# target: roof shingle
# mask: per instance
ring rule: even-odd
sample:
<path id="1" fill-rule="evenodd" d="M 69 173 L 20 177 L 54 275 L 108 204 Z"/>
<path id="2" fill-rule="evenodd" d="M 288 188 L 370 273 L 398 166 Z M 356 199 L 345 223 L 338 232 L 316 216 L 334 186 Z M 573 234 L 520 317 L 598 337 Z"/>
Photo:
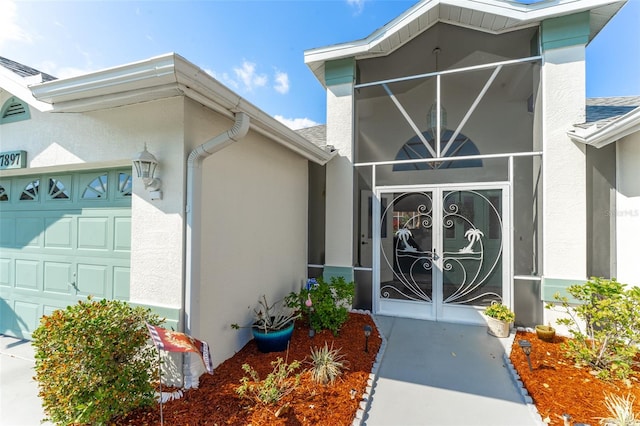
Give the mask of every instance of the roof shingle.
<path id="1" fill-rule="evenodd" d="M 37 75 L 41 75 L 43 83 L 44 82 L 58 79 L 51 75 L 45 73 L 33 68 L 19 63 L 3 57 L 0 57 L 0 66 L 1 66 L 13 72 L 21 77 L 28 77 Z"/>

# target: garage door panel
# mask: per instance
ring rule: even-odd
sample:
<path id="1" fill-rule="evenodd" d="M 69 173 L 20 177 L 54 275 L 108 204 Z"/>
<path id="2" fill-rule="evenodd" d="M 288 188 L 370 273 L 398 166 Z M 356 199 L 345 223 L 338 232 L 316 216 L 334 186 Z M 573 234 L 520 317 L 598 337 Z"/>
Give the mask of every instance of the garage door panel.
<path id="1" fill-rule="evenodd" d="M 78 249 L 105 250 L 109 249 L 108 241 L 109 217 L 92 217 L 88 218 L 84 217 L 80 217 L 78 220 Z"/>
<path id="2" fill-rule="evenodd" d="M 15 242 L 15 227 L 16 227 L 14 218 L 0 217 L 0 247 L 14 247 L 16 243 Z"/>
<path id="3" fill-rule="evenodd" d="M 119 251 L 125 251 L 130 252 L 131 246 L 131 217 L 114 217 L 114 250 Z"/>
<path id="4" fill-rule="evenodd" d="M 44 223 L 43 218 L 37 217 L 20 217 L 15 219 L 15 231 L 16 245 L 19 247 L 40 247 L 41 243 L 41 238 L 44 228 Z"/>
<path id="5" fill-rule="evenodd" d="M 113 298 L 121 300 L 128 300 L 130 295 L 130 267 L 123 267 L 115 266 L 113 272 L 113 281 L 114 285 L 113 290 L 114 291 Z"/>
<path id="6" fill-rule="evenodd" d="M 36 260 L 17 259 L 15 262 L 15 288 L 36 290 L 38 289 L 39 275 L 38 277 L 40 262 Z"/>
<path id="7" fill-rule="evenodd" d="M 44 291 L 48 292 L 66 294 L 75 294 L 75 289 L 72 284 L 73 282 L 73 272 L 74 268 L 72 263 L 54 262 L 45 261 L 44 264 Z"/>
<path id="8" fill-rule="evenodd" d="M 6 258 L 0 258 L 0 286 L 10 287 L 12 284 L 11 275 L 12 259 Z"/>
<path id="9" fill-rule="evenodd" d="M 45 218 L 45 233 L 44 244 L 45 248 L 57 248 L 72 249 L 73 247 L 72 243 L 73 229 L 73 218 L 67 217 L 60 218 Z"/>
<path id="10" fill-rule="evenodd" d="M 107 297 L 109 296 L 106 291 L 107 287 L 108 269 L 105 265 L 78 264 L 77 285 L 78 295 L 86 296 L 91 295 L 97 297 Z"/>
<path id="11" fill-rule="evenodd" d="M 35 329 L 38 326 L 40 317 L 41 317 L 39 306 L 37 303 L 33 303 L 24 301 L 16 301 L 14 305 L 14 311 L 18 319 L 18 324 L 22 332 L 28 332 Z"/>

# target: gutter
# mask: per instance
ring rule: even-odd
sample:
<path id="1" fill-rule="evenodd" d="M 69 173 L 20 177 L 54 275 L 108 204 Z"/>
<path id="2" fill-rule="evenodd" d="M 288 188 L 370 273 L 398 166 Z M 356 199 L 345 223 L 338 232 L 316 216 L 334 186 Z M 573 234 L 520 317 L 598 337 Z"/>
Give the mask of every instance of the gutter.
<path id="1" fill-rule="evenodd" d="M 198 322 L 200 311 L 200 301 L 196 297 L 199 293 L 201 279 L 200 274 L 200 259 L 198 254 L 200 249 L 201 208 L 200 197 L 196 196 L 202 188 L 202 175 L 201 164 L 204 159 L 218 152 L 241 139 L 247 134 L 250 126 L 250 116 L 244 112 L 236 112 L 235 117 L 235 123 L 230 129 L 218 135 L 194 149 L 188 156 L 187 168 L 186 208 L 185 243 L 185 255 L 184 264 L 186 269 L 185 274 L 183 309 L 185 331 L 188 335 L 199 336 L 200 332 Z M 183 370 L 184 378 L 184 388 L 198 387 L 198 378 L 192 375 L 188 365 L 189 357 L 187 357 Z"/>
<path id="2" fill-rule="evenodd" d="M 567 132 L 568 137 L 573 141 L 600 148 L 617 141 L 630 134 L 640 131 L 640 107 L 639 107 L 600 128 L 596 128 L 595 125 L 587 129 L 575 129 Z"/>

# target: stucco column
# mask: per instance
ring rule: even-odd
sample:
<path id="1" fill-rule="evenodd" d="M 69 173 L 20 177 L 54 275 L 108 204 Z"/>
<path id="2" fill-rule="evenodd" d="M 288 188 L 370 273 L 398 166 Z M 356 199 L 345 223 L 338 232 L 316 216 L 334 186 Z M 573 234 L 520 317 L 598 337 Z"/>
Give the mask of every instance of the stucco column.
<path id="1" fill-rule="evenodd" d="M 354 122 L 353 105 L 353 90 L 355 70 L 355 65 L 353 59 L 349 59 L 328 62 L 325 67 L 325 79 L 327 86 L 327 143 L 334 146 L 338 153 L 326 166 L 326 209 L 325 242 L 325 277 L 336 275 L 342 275 L 348 280 L 353 280 L 353 243 L 354 239 L 353 228 L 354 206 L 353 135 Z"/>
<path id="2" fill-rule="evenodd" d="M 543 62 L 542 73 L 542 95 L 543 108 L 542 127 L 543 169 L 543 272 L 545 279 L 573 281 L 586 278 L 587 264 L 586 146 L 571 141 L 566 133 L 574 124 L 585 122 L 585 49 L 589 32 L 589 14 L 583 13 L 542 22 Z"/>

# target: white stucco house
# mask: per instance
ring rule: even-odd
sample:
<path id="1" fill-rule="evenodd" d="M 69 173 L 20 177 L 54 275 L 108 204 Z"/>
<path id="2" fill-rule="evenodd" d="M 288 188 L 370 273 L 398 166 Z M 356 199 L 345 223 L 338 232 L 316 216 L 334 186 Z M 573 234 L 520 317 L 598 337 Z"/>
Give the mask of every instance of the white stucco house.
<path id="1" fill-rule="evenodd" d="M 121 299 L 151 307 L 167 318 L 169 325 L 212 343 L 215 364 L 229 357 L 250 338 L 230 328 L 231 322 L 247 322 L 262 292 L 277 298 L 299 288 L 307 273 L 307 229 L 308 163 L 325 164 L 334 154 L 318 147 L 269 116 L 178 55 L 170 54 L 69 79 L 56 79 L 4 58 L 0 62 L 0 102 L 2 109 L 0 136 L 4 166 L 0 174 L 0 286 L 2 309 L 1 333 L 28 338 L 43 315 L 89 296 Z M 151 185 L 146 189 L 131 162 L 145 148 L 159 161 L 155 173 L 162 186 Z"/>
<path id="2" fill-rule="evenodd" d="M 170 325 L 211 343 L 216 366 L 246 343 L 250 334 L 231 330 L 229 324 L 245 322 L 260 294 L 278 297 L 298 288 L 307 277 L 340 275 L 356 282 L 356 306 L 379 314 L 480 324 L 482 308 L 496 300 L 513 307 L 519 324 L 532 325 L 550 320 L 542 302 L 569 285 L 594 276 L 614 277 L 631 285 L 640 285 L 637 240 L 640 228 L 640 97 L 585 99 L 585 47 L 626 3 L 621 0 L 541 1 L 528 4 L 497 0 L 424 0 L 362 40 L 305 51 L 303 59 L 327 91 L 326 125 L 293 132 L 180 56 L 169 54 L 72 78 L 58 79 L 2 57 L 0 64 L 0 333 L 28 338 L 42 315 L 88 296 L 122 299 L 148 306 L 166 316 Z M 155 176 L 140 178 L 131 162 L 144 148 L 158 160 Z"/>

